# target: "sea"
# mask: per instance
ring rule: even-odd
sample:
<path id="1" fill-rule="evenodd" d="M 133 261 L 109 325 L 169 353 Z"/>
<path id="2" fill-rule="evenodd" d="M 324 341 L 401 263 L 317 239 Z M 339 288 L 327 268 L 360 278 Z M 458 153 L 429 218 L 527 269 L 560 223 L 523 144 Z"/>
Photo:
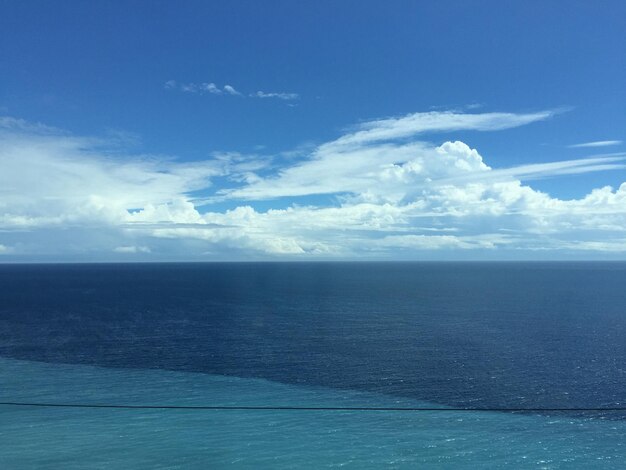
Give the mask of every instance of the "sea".
<path id="1" fill-rule="evenodd" d="M 0 264 L 0 469 L 123 469 L 468 468 L 626 468 L 626 262 L 288 262 L 271 263 Z M 44 405 L 121 405 L 135 408 L 39 406 Z"/>

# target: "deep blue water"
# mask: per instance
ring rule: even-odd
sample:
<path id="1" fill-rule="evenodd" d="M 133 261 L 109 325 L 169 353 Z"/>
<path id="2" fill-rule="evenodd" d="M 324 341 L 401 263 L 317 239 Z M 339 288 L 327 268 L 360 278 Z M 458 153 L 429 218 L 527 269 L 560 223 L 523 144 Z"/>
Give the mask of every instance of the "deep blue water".
<path id="1" fill-rule="evenodd" d="M 502 407 L 594 407 L 626 402 L 626 263 L 332 263 L 274 264 L 50 265 L 0 266 L 0 356 L 22 359 L 131 368 L 153 368 L 271 379 L 280 382 L 372 391 L 452 405 Z"/>
<path id="2" fill-rule="evenodd" d="M 600 407 L 626 405 L 626 263 L 239 263 L 223 264 L 0 265 L 0 370 L 1 398 L 5 401 L 27 401 L 156 404 L 227 404 L 311 406 L 436 404 L 469 407 Z M 271 417 L 291 432 L 315 434 L 317 441 L 300 441 L 301 453 L 285 453 L 285 446 L 274 448 L 275 454 L 252 454 L 267 428 L 250 425 L 250 415 L 237 415 L 238 427 L 221 414 L 220 431 L 212 433 L 224 452 L 198 455 L 195 463 L 278 468 L 315 455 L 310 465 L 333 465 L 343 458 L 360 468 L 392 462 L 443 464 L 453 462 L 475 464 L 523 462 L 530 455 L 537 462 L 597 461 L 626 457 L 619 443 L 625 431 L 621 414 L 573 414 L 541 417 L 479 413 L 472 417 L 465 415 L 407 417 L 373 416 L 335 419 L 331 416 Z M 51 444 L 68 418 L 76 429 L 93 429 L 95 435 L 114 431 L 115 422 L 99 421 L 94 411 L 69 412 L 32 410 L 25 414 L 1 410 L 8 419 L 0 427 L 0 437 L 11 444 L 6 462 L 15 467 L 34 455 L 27 439 L 34 422 Z M 126 449 L 115 465 L 156 467 L 135 445 Z M 144 420 L 161 420 L 161 432 L 178 436 L 189 422 L 151 413 Z M 51 468 L 82 462 L 75 452 L 57 461 L 44 452 L 29 465 Z M 336 432 L 361 433 L 359 444 L 351 441 L 329 453 Z M 78 432 L 65 440 L 80 448 L 89 433 Z M 207 428 L 199 421 L 194 432 L 207 442 Z M 125 427 L 136 425 L 136 415 L 120 415 Z M 552 433 L 558 447 L 547 447 L 541 437 Z M 385 441 L 386 452 L 368 460 Z M 179 445 L 167 455 L 187 455 Z M 462 449 L 440 443 L 464 441 Z M 424 436 L 439 436 L 429 448 Z M 494 430 L 506 433 L 499 443 Z"/>

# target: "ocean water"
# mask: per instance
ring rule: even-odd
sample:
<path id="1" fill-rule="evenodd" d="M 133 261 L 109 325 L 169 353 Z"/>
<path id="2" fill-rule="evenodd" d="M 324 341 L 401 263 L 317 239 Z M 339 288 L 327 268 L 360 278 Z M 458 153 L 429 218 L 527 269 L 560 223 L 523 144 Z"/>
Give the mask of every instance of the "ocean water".
<path id="1" fill-rule="evenodd" d="M 626 406 L 626 263 L 360 263 L 242 264 L 84 265 L 0 265 L 0 401 L 98 404 L 388 407 L 577 408 Z M 626 412 L 520 413 L 476 411 L 292 411 L 84 409 L 0 406 L 0 468 L 416 468 L 500 468 L 504 465 L 529 468 L 617 468 L 626 460 Z"/>

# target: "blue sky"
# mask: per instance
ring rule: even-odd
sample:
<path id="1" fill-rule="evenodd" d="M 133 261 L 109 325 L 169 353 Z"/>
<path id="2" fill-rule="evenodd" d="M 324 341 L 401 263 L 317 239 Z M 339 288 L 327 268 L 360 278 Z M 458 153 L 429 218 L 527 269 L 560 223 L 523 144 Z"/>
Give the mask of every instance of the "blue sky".
<path id="1" fill-rule="evenodd" d="M 626 121 L 626 5 L 623 1 L 573 2 L 415 1 L 221 2 L 67 2 L 1 1 L 0 36 L 0 261 L 82 261 L 343 259 L 626 259 Z"/>

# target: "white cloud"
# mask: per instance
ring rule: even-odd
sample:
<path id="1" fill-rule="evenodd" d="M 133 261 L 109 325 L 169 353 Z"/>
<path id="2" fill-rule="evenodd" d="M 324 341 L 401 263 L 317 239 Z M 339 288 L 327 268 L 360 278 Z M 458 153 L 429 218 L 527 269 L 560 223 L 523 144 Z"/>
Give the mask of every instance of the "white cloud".
<path id="1" fill-rule="evenodd" d="M 197 84 L 197 89 L 202 92 L 206 92 L 214 94 L 221 94 L 222 90 L 217 87 L 214 83 L 202 83 L 198 85 Z"/>
<path id="2" fill-rule="evenodd" d="M 149 247 L 143 246 L 119 246 L 113 249 L 113 251 L 117 253 L 126 253 L 130 254 L 143 253 L 151 253 L 151 251 Z"/>
<path id="3" fill-rule="evenodd" d="M 592 171 L 624 169 L 625 154 L 598 155 L 576 160 L 523 165 L 513 168 L 492 168 L 478 151 L 461 141 L 446 141 L 437 145 L 409 137 L 445 129 L 499 130 L 547 118 L 550 112 L 517 115 L 506 113 L 472 115 L 444 112 L 367 122 L 334 141 L 302 149 L 289 159 L 226 152 L 216 153 L 203 162 L 181 162 L 171 158 L 125 154 L 118 147 L 111 153 L 103 139 L 76 137 L 54 129 L 17 120 L 0 120 L 0 252 L 20 254 L 9 246 L 27 247 L 32 256 L 55 249 L 60 253 L 143 253 L 152 257 L 166 253 L 183 258 L 209 252 L 229 258 L 247 259 L 251 257 L 390 258 L 425 252 L 447 253 L 494 253 L 558 251 L 570 252 L 626 253 L 626 185 L 596 188 L 580 199 L 562 200 L 533 188 L 524 181 Z M 303 205 L 280 203 L 277 208 L 261 211 L 251 207 L 255 200 L 328 194 L 324 202 L 302 198 Z M 226 201 L 233 209 L 219 210 L 214 206 L 200 206 L 199 201 Z M 223 186 L 210 186 L 217 177 Z"/>
<path id="4" fill-rule="evenodd" d="M 195 84 L 181 84 L 180 86 L 180 90 L 184 92 L 193 93 L 200 91 L 200 88 Z"/>
<path id="5" fill-rule="evenodd" d="M 225 85 L 223 89 L 226 92 L 229 94 L 233 95 L 242 96 L 242 94 L 236 90 L 233 86 L 229 85 Z"/>
<path id="6" fill-rule="evenodd" d="M 207 93 L 219 95 L 225 92 L 229 94 L 239 94 L 232 86 L 226 85 L 223 89 L 219 88 L 216 84 L 211 82 L 195 83 L 179 83 L 174 80 L 170 80 L 164 83 L 164 88 L 170 90 L 179 90 L 186 93 L 191 93 L 202 94 Z"/>
<path id="7" fill-rule="evenodd" d="M 378 245 L 388 248 L 404 248 L 422 250 L 461 249 L 494 249 L 498 247 L 512 243 L 511 238 L 501 234 L 483 234 L 485 235 L 469 236 L 439 235 L 409 235 L 389 236 L 382 239 Z"/>
<path id="8" fill-rule="evenodd" d="M 0 116 L 0 130 L 15 132 L 24 132 L 40 134 L 48 134 L 61 135 L 65 134 L 62 130 L 39 123 L 34 123 L 21 119 L 8 116 Z"/>
<path id="9" fill-rule="evenodd" d="M 500 169 L 492 169 L 488 172 L 477 174 L 470 174 L 458 176 L 447 180 L 459 182 L 464 181 L 488 180 L 492 181 L 505 180 L 516 178 L 527 181 L 564 175 L 579 174 L 600 171 L 626 169 L 626 153 L 621 154 L 599 155 L 593 157 L 544 163 L 522 165 L 515 167 Z"/>
<path id="10" fill-rule="evenodd" d="M 525 180 L 568 174 L 624 168 L 625 153 L 584 159 L 519 166 L 515 168 L 493 170 L 484 163 L 479 153 L 462 142 L 447 142 L 438 147 L 426 142 L 416 141 L 402 142 L 405 138 L 426 132 L 463 129 L 484 131 L 505 129 L 544 119 L 552 115 L 549 110 L 535 113 L 518 115 L 507 113 L 463 114 L 447 112 L 416 113 L 406 117 L 372 121 L 361 124 L 355 131 L 314 149 L 306 160 L 284 169 L 274 176 L 255 181 L 244 187 L 221 191 L 229 198 L 256 200 L 319 194 L 352 193 L 380 200 L 399 201 L 423 187 L 481 180 L 506 181 L 516 177 Z"/>
<path id="11" fill-rule="evenodd" d="M 187 93 L 203 94 L 206 93 L 218 95 L 226 94 L 227 95 L 244 97 L 244 94 L 237 90 L 233 85 L 225 84 L 222 88 L 212 82 L 194 83 L 180 83 L 174 80 L 169 80 L 164 83 L 164 88 L 168 90 L 178 90 Z M 298 93 L 278 92 L 268 92 L 258 91 L 247 96 L 257 98 L 266 98 L 290 101 L 299 99 Z"/>
<path id="12" fill-rule="evenodd" d="M 216 160 L 186 163 L 146 156 L 127 156 L 114 152 L 110 154 L 103 150 L 101 140 L 28 132 L 2 132 L 0 136 L 0 228 L 29 228 L 41 226 L 95 223 L 113 224 L 123 222 L 131 217 L 127 210 L 175 203 L 192 191 L 208 187 L 210 178 L 224 173 L 226 164 Z"/>
<path id="13" fill-rule="evenodd" d="M 299 95 L 297 93 L 277 92 L 270 92 L 258 91 L 250 95 L 252 97 L 265 99 L 268 98 L 273 98 L 283 100 L 295 100 L 299 99 Z"/>
<path id="14" fill-rule="evenodd" d="M 607 140 L 603 141 L 597 141 L 575 144 L 567 146 L 570 148 L 589 148 L 598 147 L 613 146 L 622 144 L 622 140 Z"/>
<path id="15" fill-rule="evenodd" d="M 372 142 L 404 138 L 428 132 L 446 132 L 462 130 L 493 131 L 516 127 L 547 119 L 555 115 L 557 111 L 548 110 L 534 113 L 521 114 L 507 113 L 490 113 L 472 114 L 449 112 L 437 112 L 415 113 L 399 118 L 391 118 L 369 121 L 361 124 L 352 132 L 334 141 L 334 146 L 361 145 Z"/>

